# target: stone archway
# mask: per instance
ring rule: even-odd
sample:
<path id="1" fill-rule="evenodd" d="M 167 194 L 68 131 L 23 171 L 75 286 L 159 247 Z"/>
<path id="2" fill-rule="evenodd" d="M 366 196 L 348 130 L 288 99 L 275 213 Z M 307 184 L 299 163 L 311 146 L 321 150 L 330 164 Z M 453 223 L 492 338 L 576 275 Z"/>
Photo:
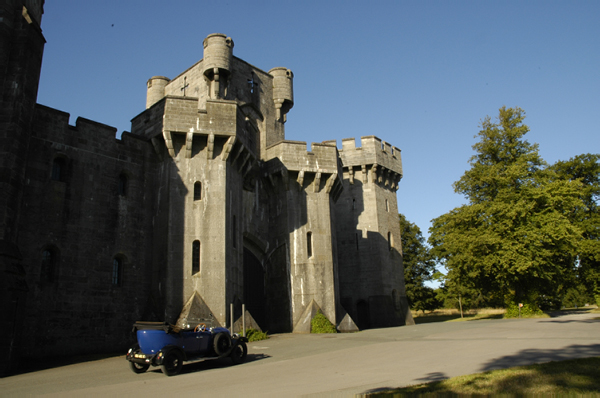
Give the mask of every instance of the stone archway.
<path id="1" fill-rule="evenodd" d="M 261 263 L 255 255 L 244 246 L 243 259 L 244 285 L 244 301 L 246 308 L 261 328 L 266 327 L 266 308 L 265 285 L 265 273 Z"/>

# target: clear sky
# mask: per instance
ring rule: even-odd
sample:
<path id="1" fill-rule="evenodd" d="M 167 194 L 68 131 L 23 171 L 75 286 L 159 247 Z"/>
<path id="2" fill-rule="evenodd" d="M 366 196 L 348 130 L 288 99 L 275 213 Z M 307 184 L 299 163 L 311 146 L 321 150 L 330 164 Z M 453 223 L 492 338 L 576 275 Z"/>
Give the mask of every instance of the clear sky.
<path id="1" fill-rule="evenodd" d="M 399 211 L 421 228 L 426 236 L 431 220 L 464 203 L 463 197 L 453 192 L 452 185 L 466 170 L 480 122 L 486 115 L 495 117 L 502 106 L 523 108 L 527 112 L 528 141 L 539 143 L 541 157 L 551 163 L 584 153 L 600 153 L 600 1 L 313 1 L 85 0 L 47 0 L 41 27 L 47 41 L 37 102 L 70 113 L 72 125 L 79 116 L 116 127 L 119 134 L 130 129 L 130 120 L 145 109 L 146 81 L 157 74 L 173 78 L 203 57 L 203 38 L 212 33 L 223 33 L 235 40 L 234 55 L 265 71 L 281 65 L 294 71 L 294 107 L 287 116 L 286 139 L 316 142 L 335 139 L 341 149 L 341 138 L 375 135 L 402 150 L 404 175 L 398 191 Z"/>

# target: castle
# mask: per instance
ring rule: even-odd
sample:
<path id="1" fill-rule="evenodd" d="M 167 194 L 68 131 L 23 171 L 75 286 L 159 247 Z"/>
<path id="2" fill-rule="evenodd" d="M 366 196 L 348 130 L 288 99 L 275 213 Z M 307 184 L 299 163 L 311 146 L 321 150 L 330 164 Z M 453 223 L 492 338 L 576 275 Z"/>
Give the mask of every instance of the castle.
<path id="1" fill-rule="evenodd" d="M 234 40 L 222 34 L 210 34 L 203 42 L 203 58 L 174 79 L 158 76 L 148 79 L 146 109 L 132 119 L 131 131 L 116 139 L 116 129 L 81 117 L 71 126 L 68 114 L 36 103 L 44 39 L 40 27 L 44 0 L 7 0 L 2 7 L 0 56 L 3 102 L 0 110 L 1 192 L 0 256 L 2 319 L 0 342 L 12 358 L 114 351 L 129 344 L 131 324 L 137 320 L 162 320 L 186 325 L 200 320 L 228 327 L 241 316 L 241 304 L 245 305 L 248 321 L 269 332 L 308 332 L 311 318 L 319 310 L 342 331 L 413 323 L 405 295 L 396 192 L 402 173 L 400 150 L 374 136 L 362 137 L 358 146 L 354 139 L 343 139 L 339 150 L 335 141 L 312 143 L 310 152 L 305 142 L 286 140 L 284 127 L 288 113 L 294 104 L 292 71 L 278 66 L 267 72 L 233 56 Z"/>

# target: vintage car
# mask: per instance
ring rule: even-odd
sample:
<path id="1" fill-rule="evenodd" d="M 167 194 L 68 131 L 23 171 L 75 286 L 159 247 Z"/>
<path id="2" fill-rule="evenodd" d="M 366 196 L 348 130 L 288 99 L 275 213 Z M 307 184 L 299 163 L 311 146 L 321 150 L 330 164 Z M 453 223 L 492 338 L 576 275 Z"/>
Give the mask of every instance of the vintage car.
<path id="1" fill-rule="evenodd" d="M 235 334 L 231 335 L 228 329 L 220 327 L 207 328 L 205 324 L 200 324 L 193 328 L 181 329 L 164 322 L 136 322 L 133 327 L 137 337 L 137 344 L 130 348 L 126 356 L 133 373 L 145 373 L 150 366 L 160 366 L 165 375 L 170 376 L 178 374 L 181 370 L 184 361 L 194 361 L 202 359 L 214 359 L 228 357 L 236 364 L 243 362 L 247 355 L 247 338 Z"/>

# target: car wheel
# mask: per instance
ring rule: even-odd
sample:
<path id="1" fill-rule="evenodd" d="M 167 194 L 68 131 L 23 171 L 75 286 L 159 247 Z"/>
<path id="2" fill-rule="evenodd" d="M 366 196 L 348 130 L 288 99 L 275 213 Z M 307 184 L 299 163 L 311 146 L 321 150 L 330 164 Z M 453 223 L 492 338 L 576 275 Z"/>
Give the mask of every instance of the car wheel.
<path id="1" fill-rule="evenodd" d="M 231 347 L 231 339 L 229 334 L 224 332 L 220 332 L 215 335 L 213 342 L 213 347 L 215 352 L 217 356 L 221 356 L 227 353 Z"/>
<path id="2" fill-rule="evenodd" d="M 244 362 L 247 356 L 247 345 L 243 342 L 239 342 L 232 351 L 230 355 L 231 358 L 234 365 L 240 364 Z"/>
<path id="3" fill-rule="evenodd" d="M 130 361 L 129 363 L 131 370 L 135 373 L 140 374 L 146 372 L 149 368 L 150 365 L 148 364 L 142 364 Z"/>
<path id="4" fill-rule="evenodd" d="M 164 374 L 168 376 L 172 376 L 178 374 L 182 368 L 183 362 L 183 356 L 180 351 L 176 350 L 171 350 L 165 355 L 161 366 L 161 369 Z"/>

